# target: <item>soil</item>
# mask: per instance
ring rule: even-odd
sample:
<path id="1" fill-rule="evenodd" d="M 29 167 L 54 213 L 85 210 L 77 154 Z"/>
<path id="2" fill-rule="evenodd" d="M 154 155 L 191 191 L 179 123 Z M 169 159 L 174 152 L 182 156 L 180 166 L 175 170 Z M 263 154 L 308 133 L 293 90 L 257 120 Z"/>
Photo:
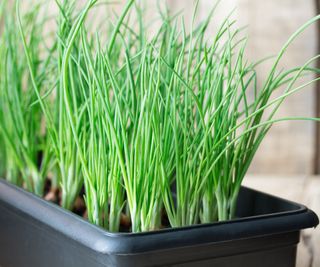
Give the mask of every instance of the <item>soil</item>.
<path id="1" fill-rule="evenodd" d="M 45 185 L 44 196 L 43 198 L 48 201 L 58 205 L 61 206 L 61 190 L 52 186 L 52 183 L 50 179 L 47 179 Z M 86 209 L 85 202 L 83 197 L 84 193 L 84 189 L 81 189 L 78 197 L 76 198 L 72 212 L 82 217 L 86 218 L 85 213 L 86 215 Z"/>
<path id="2" fill-rule="evenodd" d="M 43 198 L 47 201 L 51 202 L 57 205 L 61 206 L 61 190 L 58 188 L 53 187 L 51 181 L 48 177 L 45 184 L 44 196 Z M 82 188 L 77 198 L 76 198 L 72 212 L 80 216 L 86 220 L 88 220 L 88 216 L 86 207 L 84 199 L 84 188 Z M 122 212 L 120 219 L 120 232 L 131 232 L 131 221 L 129 216 L 123 213 Z M 162 213 L 161 224 L 163 225 L 159 228 L 161 229 L 170 227 L 169 220 L 164 210 Z M 154 229 L 157 230 L 159 229 Z"/>

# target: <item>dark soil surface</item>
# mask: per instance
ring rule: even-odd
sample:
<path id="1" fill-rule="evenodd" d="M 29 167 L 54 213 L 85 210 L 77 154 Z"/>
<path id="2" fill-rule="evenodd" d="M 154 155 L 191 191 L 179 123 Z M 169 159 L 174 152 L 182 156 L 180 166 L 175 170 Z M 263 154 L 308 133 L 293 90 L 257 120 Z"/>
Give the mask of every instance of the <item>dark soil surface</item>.
<path id="1" fill-rule="evenodd" d="M 47 179 L 45 185 L 44 196 L 43 198 L 47 201 L 51 202 L 57 205 L 61 206 L 61 190 L 52 186 L 52 183 L 50 179 Z M 84 188 L 82 188 L 78 196 L 75 201 L 74 205 L 72 209 L 72 212 L 85 219 L 86 221 L 88 218 L 86 205 L 84 199 Z M 119 231 L 122 232 L 131 232 L 131 222 L 130 217 L 123 213 L 121 214 L 120 223 L 120 227 Z M 170 226 L 168 218 L 164 210 L 163 209 L 161 223 L 162 224 L 161 228 L 169 228 Z"/>

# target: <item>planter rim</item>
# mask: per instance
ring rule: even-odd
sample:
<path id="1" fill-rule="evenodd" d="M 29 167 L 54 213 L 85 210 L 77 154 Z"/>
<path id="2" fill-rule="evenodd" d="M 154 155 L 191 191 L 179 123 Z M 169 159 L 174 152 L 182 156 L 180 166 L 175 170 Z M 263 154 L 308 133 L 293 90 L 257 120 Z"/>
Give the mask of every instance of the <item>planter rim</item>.
<path id="1" fill-rule="evenodd" d="M 139 233 L 112 233 L 90 223 L 81 217 L 41 198 L 16 186 L 15 186 L 0 178 L 0 206 L 12 211 L 20 216 L 30 220 L 35 224 L 47 231 L 56 231 L 82 244 L 83 246 L 88 247 L 99 253 L 123 255 L 144 253 L 157 250 L 162 250 L 170 248 L 184 247 L 212 243 L 224 242 L 239 239 L 243 239 L 297 231 L 307 228 L 315 227 L 319 224 L 319 220 L 316 214 L 303 205 L 277 197 L 244 187 L 240 190 L 261 194 L 270 199 L 280 201 L 291 207 L 288 211 L 282 211 L 269 214 L 257 215 L 235 219 L 234 220 L 175 228 L 171 228 L 154 231 Z"/>

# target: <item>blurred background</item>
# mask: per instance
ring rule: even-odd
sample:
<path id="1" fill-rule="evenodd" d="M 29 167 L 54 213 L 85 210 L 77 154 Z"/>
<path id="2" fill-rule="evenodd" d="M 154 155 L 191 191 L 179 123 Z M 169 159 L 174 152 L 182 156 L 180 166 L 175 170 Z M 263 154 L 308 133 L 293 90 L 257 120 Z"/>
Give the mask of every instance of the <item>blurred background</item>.
<path id="1" fill-rule="evenodd" d="M 289 121 L 274 125 L 262 144 L 252 164 L 244 183 L 249 186 L 306 204 L 320 215 L 320 154 L 320 127 L 311 122 L 297 122 Z M 234 9 L 232 16 L 237 20 L 237 26 L 246 26 L 245 33 L 249 38 L 247 48 L 247 58 L 251 61 L 256 61 L 271 55 L 277 54 L 293 32 L 308 20 L 319 13 L 320 0 L 222 0 L 219 5 L 213 19 L 209 33 L 214 34 L 216 26 Z M 320 53 L 319 42 L 320 23 L 311 26 L 290 46 L 280 64 L 280 68 L 285 69 L 302 65 L 313 56 Z M 300 116 L 320 117 L 320 85 L 315 84 L 288 98 L 283 104 L 276 117 Z M 320 267 L 320 229 L 304 231 L 298 251 L 298 267 Z M 195 0 L 166 0 L 171 11 L 182 11 L 187 22 L 191 20 Z M 205 19 L 215 2 L 211 0 L 200 0 L 198 20 Z M 258 84 L 263 84 L 263 78 L 267 73 L 272 62 L 271 60 L 259 68 L 259 77 Z M 156 0 L 148 0 L 147 19 L 153 19 L 156 9 Z M 112 5 L 112 9 L 119 12 L 126 1 L 121 0 Z M 102 15 L 105 9 L 95 9 L 95 17 Z M 22 1 L 23 4 L 30 5 L 31 1 Z M 311 79 L 313 77 L 307 77 L 306 81 Z M 53 10 L 55 5 L 52 0 Z"/>

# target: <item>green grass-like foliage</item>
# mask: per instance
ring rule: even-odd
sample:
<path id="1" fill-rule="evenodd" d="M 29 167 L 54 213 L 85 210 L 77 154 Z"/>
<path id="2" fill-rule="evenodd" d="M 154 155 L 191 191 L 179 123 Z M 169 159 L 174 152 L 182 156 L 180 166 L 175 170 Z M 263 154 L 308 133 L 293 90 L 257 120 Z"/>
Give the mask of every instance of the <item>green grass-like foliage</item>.
<path id="1" fill-rule="evenodd" d="M 0 120 L 1 170 L 8 180 L 43 197 L 45 180 L 51 176 L 52 186 L 61 189 L 61 206 L 71 210 L 80 191 L 84 185 L 88 220 L 113 232 L 119 232 L 121 216 L 130 216 L 132 233 L 161 229 L 163 213 L 167 216 L 171 227 L 177 227 L 232 219 L 235 214 L 236 202 L 242 181 L 259 146 L 273 123 L 285 120 L 319 120 L 315 118 L 274 118 L 275 113 L 286 98 L 319 78 L 298 86 L 296 82 L 303 76 L 318 73 L 311 65 L 318 56 L 310 59 L 304 66 L 286 70 L 278 70 L 278 65 L 290 43 L 311 24 L 318 20 L 319 16 L 313 18 L 296 31 L 273 60 L 273 64 L 262 86 L 258 88 L 256 66 L 263 62 L 249 63 L 245 57 L 246 39 L 230 17 L 226 18 L 213 36 L 208 36 L 207 30 L 215 12 L 216 5 L 204 21 L 195 26 L 198 4 L 196 2 L 189 28 L 179 14 L 172 14 L 163 7 L 158 13 L 160 24 L 152 35 L 143 17 L 144 10 L 135 0 L 129 0 L 118 17 L 107 13 L 96 30 L 89 18 L 95 17 L 92 8 L 105 8 L 96 0 L 87 1 L 85 6 L 79 7 L 76 1 L 46 1 L 55 4 L 58 12 L 54 17 L 45 16 L 47 4 L 39 1 L 28 10 L 22 9 L 18 0 L 13 8 L 3 0 L 0 5 L 0 17 L 4 24 L 0 37 Z M 56 21 L 56 27 L 46 27 L 52 20 Z M 278 97 L 272 97 L 276 90 Z"/>

